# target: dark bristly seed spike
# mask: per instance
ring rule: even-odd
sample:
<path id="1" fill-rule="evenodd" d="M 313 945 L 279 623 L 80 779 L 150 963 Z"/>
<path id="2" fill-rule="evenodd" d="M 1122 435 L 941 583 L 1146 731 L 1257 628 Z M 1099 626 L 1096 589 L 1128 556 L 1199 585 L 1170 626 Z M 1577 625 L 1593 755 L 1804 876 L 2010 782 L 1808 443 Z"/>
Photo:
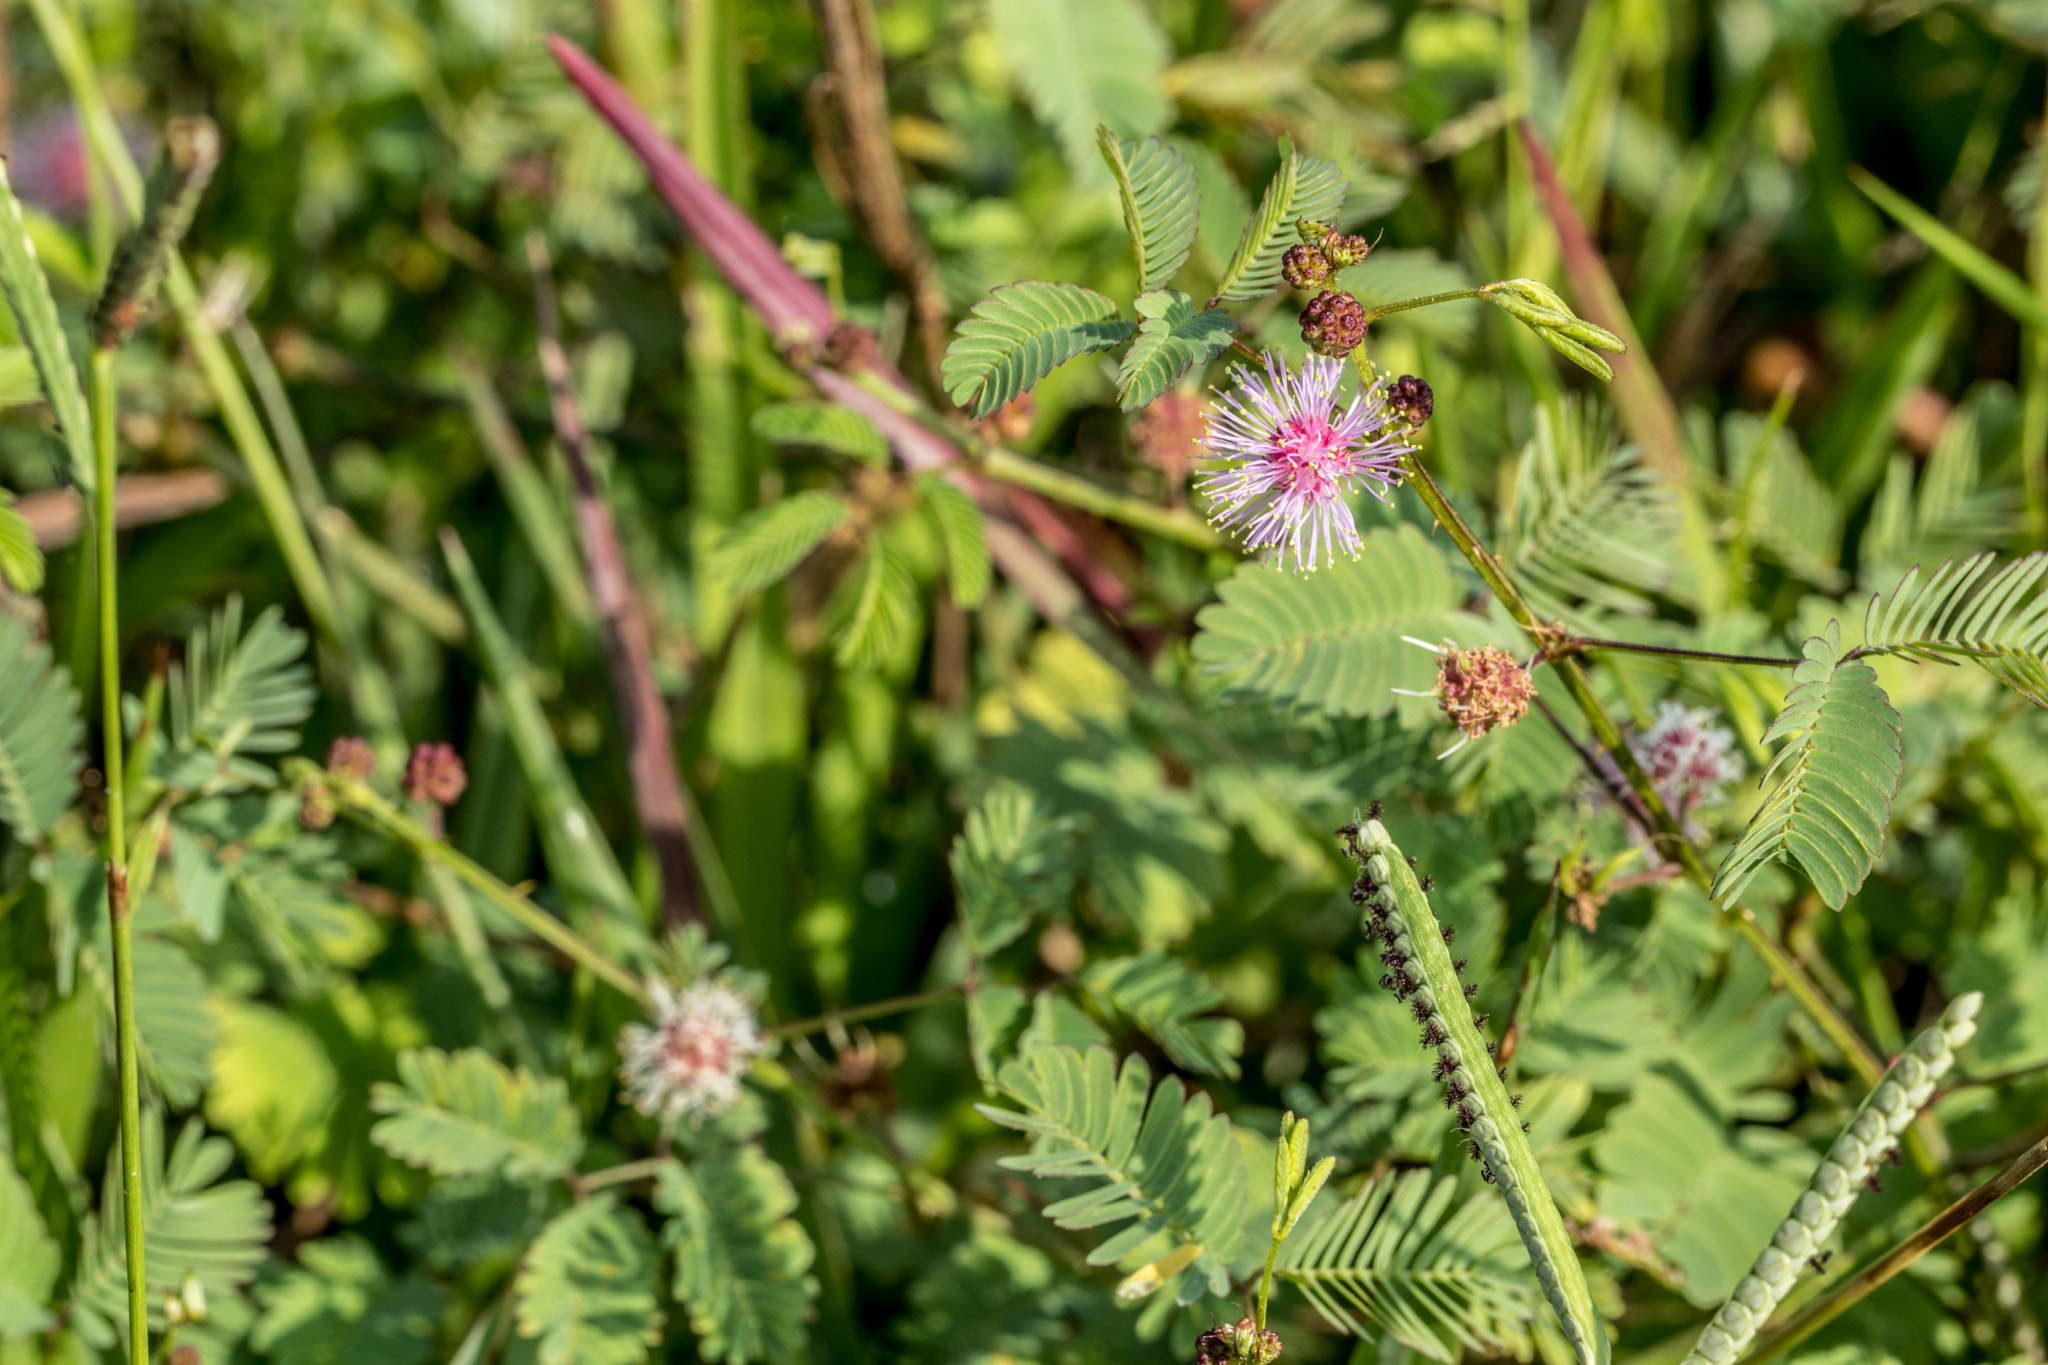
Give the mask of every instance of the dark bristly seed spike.
<path id="1" fill-rule="evenodd" d="M 1368 819 L 1378 820 L 1383 812 L 1383 803 L 1376 799 L 1370 802 L 1368 808 Z"/>
<path id="2" fill-rule="evenodd" d="M 1468 1131 L 1477 1118 L 1477 1114 L 1471 1106 L 1464 1104 L 1459 1104 L 1456 1109 L 1456 1115 L 1460 1129 Z"/>
<path id="3" fill-rule="evenodd" d="M 1445 1094 L 1446 1108 L 1455 1105 L 1466 1098 L 1469 1092 L 1466 1086 L 1456 1079 L 1451 1079 L 1446 1087 Z"/>
<path id="4" fill-rule="evenodd" d="M 1369 898 L 1369 894 L 1361 886 L 1355 885 L 1350 888 L 1350 899 L 1354 905 L 1362 906 Z"/>
<path id="5" fill-rule="evenodd" d="M 153 303 L 171 257 L 190 226 L 200 198 L 220 158 L 221 142 L 218 128 L 209 118 L 177 118 L 168 123 L 161 160 L 147 182 L 142 217 L 118 245 L 88 323 L 96 349 L 116 350 L 132 336 Z"/>
<path id="6" fill-rule="evenodd" d="M 1355 840 L 1361 831 L 1357 823 L 1348 823 L 1338 827 L 1335 832 L 1336 836 L 1348 840 Z"/>
<path id="7" fill-rule="evenodd" d="M 1475 1028 L 1484 1028 L 1490 1019 L 1490 1014 L 1475 1014 L 1473 1020 Z M 1468 988 L 1466 999 L 1470 999 L 1472 994 L 1476 993 L 1476 986 Z"/>
<path id="8" fill-rule="evenodd" d="M 1441 1082 L 1456 1069 L 1456 1065 L 1449 1057 L 1439 1056 L 1434 1069 L 1434 1079 Z"/>
<path id="9" fill-rule="evenodd" d="M 1456 933 L 1456 926 L 1447 924 L 1442 927 L 1442 935 L 1443 941 L 1447 944 L 1452 942 Z"/>
<path id="10" fill-rule="evenodd" d="M 1426 893 L 1433 891 L 1434 887 L 1434 878 L 1430 875 L 1425 875 L 1420 878 L 1419 883 L 1422 890 Z"/>
<path id="11" fill-rule="evenodd" d="M 1431 1018 L 1431 1011 L 1428 1005 L 1420 1000 L 1411 1001 L 1411 1011 L 1418 1022 L 1428 1022 Z"/>

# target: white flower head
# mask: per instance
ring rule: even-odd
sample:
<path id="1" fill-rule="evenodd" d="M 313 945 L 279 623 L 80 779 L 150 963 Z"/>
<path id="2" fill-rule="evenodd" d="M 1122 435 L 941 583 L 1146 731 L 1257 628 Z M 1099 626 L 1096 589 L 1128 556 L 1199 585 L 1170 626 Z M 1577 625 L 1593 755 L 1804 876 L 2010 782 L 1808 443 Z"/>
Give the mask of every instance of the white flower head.
<path id="1" fill-rule="evenodd" d="M 703 979 L 678 990 L 653 982 L 654 1026 L 630 1024 L 621 1029 L 619 1076 L 635 1109 L 666 1122 L 717 1115 L 738 1099 L 741 1078 L 766 1046 L 752 1004 L 737 991 L 715 980 Z"/>
<path id="2" fill-rule="evenodd" d="M 1670 810 L 1692 829 L 1692 814 L 1701 806 L 1725 799 L 1724 786 L 1742 776 L 1744 764 L 1735 751 L 1736 738 L 1730 730 L 1718 723 L 1718 713 L 1710 708 L 1689 708 L 1668 700 L 1661 702 L 1655 725 L 1629 739 L 1632 751 Z"/>

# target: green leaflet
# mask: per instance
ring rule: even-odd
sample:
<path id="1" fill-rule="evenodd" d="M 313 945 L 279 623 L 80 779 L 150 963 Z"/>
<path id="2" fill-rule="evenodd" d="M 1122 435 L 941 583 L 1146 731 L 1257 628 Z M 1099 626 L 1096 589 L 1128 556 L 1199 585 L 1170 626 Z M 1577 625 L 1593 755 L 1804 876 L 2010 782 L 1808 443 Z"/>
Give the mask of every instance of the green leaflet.
<path id="1" fill-rule="evenodd" d="M 4 167 L 0 167 L 0 280 L 58 424 L 69 458 L 68 476 L 83 494 L 90 494 L 96 484 L 94 455 L 85 397 L 49 287 Z"/>
<path id="2" fill-rule="evenodd" d="M 1123 358 L 1118 380 L 1122 409 L 1127 412 L 1146 406 L 1190 372 L 1229 348 L 1238 328 L 1235 319 L 1223 309 L 1211 309 L 1197 313 L 1192 298 L 1175 290 L 1161 290 L 1141 295 L 1134 304 L 1141 320 L 1135 340 Z"/>
<path id="3" fill-rule="evenodd" d="M 835 658 L 843 668 L 879 668 L 898 660 L 919 633 L 921 606 L 908 562 L 885 535 L 872 539 L 858 574 L 850 615 L 836 636 Z"/>
<path id="4" fill-rule="evenodd" d="M 1503 518 L 1500 557 L 1547 617 L 1561 615 L 1574 600 L 1638 615 L 1650 611 L 1647 595 L 1667 588 L 1671 577 L 1669 542 L 1676 529 L 1676 510 L 1668 489 L 1656 472 L 1642 463 L 1636 448 L 1618 449 L 1612 417 L 1595 403 L 1567 400 L 1558 415 L 1544 405 L 1535 408 L 1536 436 L 1522 448 L 1511 509 Z"/>
<path id="5" fill-rule="evenodd" d="M 1297 225 L 1303 221 L 1333 221 L 1342 205 L 1347 187 L 1335 163 L 1295 153 L 1290 138 L 1281 138 L 1282 165 L 1244 229 L 1237 246 L 1218 283 L 1216 300 L 1254 299 L 1271 291 L 1280 283 L 1281 257 L 1295 239 Z"/>
<path id="6" fill-rule="evenodd" d="M 1141 294 L 1166 286 L 1187 260 L 1199 227 L 1201 198 L 1194 169 L 1180 153 L 1154 137 L 1139 140 L 1119 140 L 1107 126 L 1097 126 L 1097 145 L 1117 182 L 1124 220 L 1138 268 Z"/>
<path id="7" fill-rule="evenodd" d="M 764 405 L 755 411 L 749 423 L 754 434 L 774 444 L 815 447 L 872 464 L 886 464 L 889 452 L 887 442 L 869 419 L 845 407 L 833 403 L 791 401 Z"/>
<path id="8" fill-rule="evenodd" d="M 1346 828 L 1350 851 L 1362 869 L 1354 891 L 1365 896 L 1366 928 L 1386 949 L 1383 959 L 1394 969 L 1387 980 L 1421 1023 L 1424 1047 L 1434 1047 L 1446 1075 L 1446 1096 L 1490 1180 L 1500 1188 L 1543 1291 L 1581 1365 L 1604 1365 L 1611 1351 L 1579 1261 L 1505 1085 L 1468 1004 L 1460 966 L 1452 958 L 1445 933 L 1407 861 L 1376 818 Z"/>
<path id="9" fill-rule="evenodd" d="M 1717 870 L 1711 894 L 1724 905 L 1734 903 L 1765 862 L 1775 858 L 1797 863 L 1829 906 L 1838 910 L 1863 883 L 1882 848 L 1891 805 L 1903 769 L 1902 724 L 1868 664 L 1841 660 L 1839 624 L 1831 620 L 1824 635 L 1809 638 L 1783 709 L 1761 739 L 1766 743 L 1787 738 L 1761 781 L 1781 778 Z"/>
<path id="10" fill-rule="evenodd" d="M 305 1243 L 294 1252 L 297 1265 L 265 1280 L 255 1291 L 263 1312 L 250 1331 L 249 1346 L 284 1365 L 352 1365 L 369 1361 L 379 1365 L 425 1365 L 435 1346 L 442 1306 L 440 1294 L 424 1279 L 413 1275 L 394 1283 L 368 1242 L 351 1235 Z"/>
<path id="11" fill-rule="evenodd" d="M 686 1307 L 703 1357 L 729 1365 L 752 1361 L 782 1362 L 801 1356 L 808 1341 L 805 1323 L 818 1292 L 817 1280 L 808 1273 L 814 1254 L 808 1235 L 793 1217 L 798 1199 L 783 1170 L 757 1147 L 747 1144 L 684 1166 L 676 1161 L 664 1165 L 655 1194 L 656 1208 L 670 1216 L 662 1238 L 675 1252 L 674 1294 Z"/>
<path id="12" fill-rule="evenodd" d="M 45 576 L 45 562 L 28 521 L 13 507 L 14 495 L 0 488 L 0 582 L 20 594 L 31 595 L 41 590 Z"/>
<path id="13" fill-rule="evenodd" d="M 1245 1174 L 1229 1119 L 1214 1113 L 1207 1094 L 1189 1095 L 1178 1078 L 1169 1077 L 1154 1088 L 1143 1057 L 1128 1056 L 1119 1068 L 1107 1048 L 1033 1043 L 998 1072 L 998 1085 L 1024 1112 L 979 1103 L 975 1108 L 993 1122 L 1033 1135 L 1031 1153 L 1003 1158 L 1002 1166 L 1044 1178 L 1087 1179 L 1093 1188 L 1045 1207 L 1044 1215 L 1063 1228 L 1084 1229 L 1126 1223 L 1086 1257 L 1091 1266 L 1133 1261 L 1143 1266 L 1118 1293 L 1133 1298 L 1161 1288 L 1167 1266 L 1179 1277 L 1175 1297 L 1182 1305 L 1229 1292 L 1229 1267 L 1239 1252 L 1245 1221 Z"/>
<path id="14" fill-rule="evenodd" d="M 46 1230 L 30 1190 L 11 1161 L 0 1161 L 0 1341 L 22 1338 L 46 1329 L 52 1321 L 46 1303 L 62 1264 L 62 1251 Z"/>
<path id="15" fill-rule="evenodd" d="M 1613 379 L 1612 366 L 1597 352 L 1622 353 L 1626 348 L 1616 335 L 1578 317 L 1556 292 L 1538 280 L 1516 279 L 1489 283 L 1481 288 L 1480 295 L 1532 329 L 1544 342 L 1581 367 L 1606 382 Z"/>
<path id="16" fill-rule="evenodd" d="M 1199 1016 L 1224 1002 L 1224 993 L 1183 962 L 1156 949 L 1132 956 L 1097 960 L 1085 966 L 1078 981 L 1102 1010 L 1125 1017 L 1158 1043 L 1176 1065 L 1192 1071 L 1238 1079 L 1244 1038 L 1243 1027 L 1235 1018 Z"/>
<path id="17" fill-rule="evenodd" d="M 537 1340 L 540 1365 L 640 1365 L 659 1341 L 662 1323 L 658 1299 L 658 1255 L 639 1215 L 620 1208 L 613 1192 L 603 1191 L 575 1205 L 551 1221 L 527 1251 L 515 1287 L 519 1334 Z"/>
<path id="18" fill-rule="evenodd" d="M 1465 1353 L 1494 1357 L 1526 1351 L 1540 1301 L 1512 1220 L 1503 1202 L 1486 1195 L 1459 1200 L 1460 1182 L 1418 1170 L 1377 1175 L 1343 1205 L 1318 1210 L 1284 1247 L 1276 1268 L 1279 1277 L 1297 1286 L 1328 1322 L 1354 1335 L 1369 1338 L 1375 1326 L 1420 1355 L 1452 1365 Z"/>
<path id="19" fill-rule="evenodd" d="M 1004 56 L 1038 119 L 1054 131 L 1077 178 L 1100 183 L 1094 156 L 1097 125 L 1105 124 L 1122 134 L 1146 134 L 1164 127 L 1173 117 L 1173 105 L 1161 89 L 1161 78 L 1172 56 L 1172 46 L 1140 0 L 990 0 L 987 11 Z"/>
<path id="20" fill-rule="evenodd" d="M 975 418 L 983 418 L 1027 391 L 1054 368 L 1074 357 L 1114 347 L 1132 336 L 1134 325 L 1119 318 L 1115 304 L 1103 294 L 1077 285 L 1024 282 L 997 288 L 988 298 L 975 305 L 946 351 L 940 377 L 955 403 L 968 407 Z"/>
<path id="21" fill-rule="evenodd" d="M 373 1091 L 371 1108 L 387 1117 L 372 1130 L 372 1141 L 395 1157 L 443 1176 L 503 1172 L 509 1179 L 557 1177 L 571 1173 L 584 1145 L 580 1119 L 563 1080 L 509 1069 L 478 1048 L 450 1054 L 432 1047 L 401 1052 L 398 1063 L 401 1085 L 379 1082 Z"/>
<path id="22" fill-rule="evenodd" d="M 1916 565 L 1890 593 L 1873 595 L 1866 611 L 1865 643 L 1857 654 L 1891 654 L 1943 663 L 1968 659 L 2037 706 L 2048 706 L 2048 592 L 2037 588 L 2048 571 L 2048 552 L 2038 551 L 2014 561 L 1988 579 L 1984 576 L 1996 561 L 1995 553 L 1985 552 L 1945 562 L 1922 584 Z"/>
<path id="23" fill-rule="evenodd" d="M 49 647 L 34 641 L 27 624 L 11 618 L 0 618 L 0 822 L 10 827 L 16 840 L 38 845 L 72 802 L 84 758 L 79 748 L 84 732 L 77 693 L 70 684 L 68 670 L 52 667 Z"/>
<path id="24" fill-rule="evenodd" d="M 809 556 L 848 516 L 847 504 L 836 495 L 819 491 L 803 491 L 747 515 L 720 536 L 706 559 L 707 570 L 735 593 L 757 591 L 782 580 Z"/>
<path id="25" fill-rule="evenodd" d="M 1380 716 L 1395 709 L 1393 688 L 1426 689 L 1434 684 L 1435 656 L 1401 640 L 1404 635 L 1427 640 L 1468 633 L 1480 624 L 1456 611 L 1459 590 L 1443 554 L 1412 525 L 1366 532 L 1357 561 L 1340 560 L 1329 569 L 1301 577 L 1253 564 L 1242 565 L 1218 589 L 1218 601 L 1199 612 L 1192 656 L 1229 680 L 1232 690 L 1315 707 L 1337 716 Z"/>
<path id="26" fill-rule="evenodd" d="M 984 958 L 1018 939 L 1037 915 L 1064 904 L 1070 891 L 1074 872 L 1068 857 L 1074 837 L 1073 821 L 1050 814 L 1027 788 L 1006 784 L 994 787 L 968 815 L 948 854 L 962 927 L 972 952 Z"/>
<path id="27" fill-rule="evenodd" d="M 304 632 L 285 624 L 280 608 L 268 608 L 243 632 L 241 598 L 234 596 L 189 635 L 184 662 L 172 667 L 166 681 L 169 746 L 160 762 L 160 775 L 172 786 L 187 790 L 274 784 L 267 769 L 241 759 L 238 755 L 287 753 L 298 746 L 299 727 L 311 713 L 317 694 L 310 668 L 301 660 L 308 640 Z"/>
<path id="28" fill-rule="evenodd" d="M 166 1156 L 161 1113 L 145 1108 L 141 1144 L 145 1262 L 152 1326 L 161 1331 L 163 1297 L 180 1292 L 188 1273 L 198 1281 L 211 1302 L 227 1301 L 267 1258 L 271 1234 L 270 1207 L 258 1186 L 245 1179 L 216 1184 L 234 1160 L 233 1148 L 225 1139 L 207 1136 L 199 1121 L 189 1121 Z M 85 1226 L 69 1309 L 74 1327 L 87 1343 L 104 1350 L 119 1340 L 115 1324 L 125 1322 L 127 1303 L 121 1166 L 118 1161 L 108 1164 L 97 1217 Z"/>
<path id="29" fill-rule="evenodd" d="M 967 493 L 940 473 L 920 476 L 918 485 L 923 504 L 939 531 L 944 545 L 951 596 L 957 606 L 968 609 L 980 606 L 992 582 L 993 573 L 981 510 Z"/>

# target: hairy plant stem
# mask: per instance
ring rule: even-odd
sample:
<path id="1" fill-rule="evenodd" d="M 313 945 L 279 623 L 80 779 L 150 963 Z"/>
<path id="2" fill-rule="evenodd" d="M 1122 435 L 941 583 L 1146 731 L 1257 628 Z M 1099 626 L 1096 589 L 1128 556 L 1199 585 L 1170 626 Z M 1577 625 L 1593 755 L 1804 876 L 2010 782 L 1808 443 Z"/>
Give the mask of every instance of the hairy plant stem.
<path id="1" fill-rule="evenodd" d="M 336 808 L 361 824 L 397 840 L 422 858 L 446 867 L 516 921 L 582 967 L 636 1001 L 645 1005 L 651 1000 L 644 984 L 628 969 L 611 959 L 587 939 L 523 896 L 384 799 L 363 782 L 335 777 L 303 759 L 287 763 L 286 778 L 303 791 L 322 787 L 335 802 Z"/>
<path id="2" fill-rule="evenodd" d="M 1602 747 L 1617 766 L 1655 825 L 1647 833 L 1664 857 L 1681 865 L 1689 879 L 1703 889 L 1711 887 L 1713 876 L 1633 754 L 1575 658 L 1552 658 L 1553 666 Z M 1732 906 L 1723 914 L 1736 933 L 1762 959 L 1868 1086 L 1876 1084 L 1884 1073 L 1884 1065 L 1841 1012 L 1831 1004 L 1799 963 L 1758 924 L 1752 911 Z M 1411 450 L 1400 457 L 1407 481 L 1528 638 L 1548 658 L 1557 645 L 1557 633 L 1545 625 L 1417 459 Z"/>
<path id="3" fill-rule="evenodd" d="M 966 982 L 927 991 L 905 995 L 839 1010 L 826 1012 L 814 1017 L 762 1029 L 766 1036 L 779 1038 L 794 1037 L 824 1031 L 832 1027 L 914 1010 L 962 995 L 966 989 Z"/>
<path id="4" fill-rule="evenodd" d="M 1268 1300 L 1278 1253 L 1284 1240 L 1277 1236 L 1271 1240 L 1264 1266 L 1256 1303 L 1256 1327 L 1261 1332 L 1266 1330 Z"/>
<path id="5" fill-rule="evenodd" d="M 571 1176 L 569 1182 L 576 1197 L 581 1199 L 594 1190 L 656 1177 L 672 1157 L 658 1156 L 624 1163 L 585 1174 Z"/>
<path id="6" fill-rule="evenodd" d="M 2028 1148 L 1990 1180 L 1959 1199 L 1872 1264 L 1765 1335 L 1745 1359 L 1759 1363 L 1794 1347 L 1954 1234 L 2048 1163 L 2048 1139 Z"/>
<path id="7" fill-rule="evenodd" d="M 95 347 L 89 358 L 96 474 L 94 526 L 99 582 L 98 606 L 108 855 L 106 869 L 115 1008 L 129 1326 L 130 1365 L 148 1365 L 149 1347 L 142 1198 L 141 1123 L 137 1033 L 134 1005 L 131 905 L 128 896 L 116 563 L 115 472 L 117 402 L 113 350 Z"/>
<path id="8" fill-rule="evenodd" d="M 1481 288 L 1472 288 L 1419 297 L 1378 306 L 1365 312 L 1364 321 L 1368 327 L 1382 317 L 1399 312 L 1437 304 L 1481 297 Z"/>

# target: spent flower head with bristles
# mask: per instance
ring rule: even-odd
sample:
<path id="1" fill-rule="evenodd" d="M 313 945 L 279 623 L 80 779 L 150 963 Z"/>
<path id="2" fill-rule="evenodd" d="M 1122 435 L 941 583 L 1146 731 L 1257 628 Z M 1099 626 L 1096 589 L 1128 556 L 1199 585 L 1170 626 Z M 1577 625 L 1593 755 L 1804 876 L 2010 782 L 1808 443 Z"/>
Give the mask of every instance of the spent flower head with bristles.
<path id="1" fill-rule="evenodd" d="M 712 1116 L 728 1108 L 738 1097 L 741 1078 L 766 1048 L 752 1005 L 739 992 L 716 980 L 702 980 L 678 990 L 659 982 L 651 983 L 655 1021 L 652 1027 L 630 1023 L 621 1030 L 619 1045 L 622 1061 L 618 1072 L 628 1100 L 640 1113 L 667 1121 Z"/>
<path id="2" fill-rule="evenodd" d="M 1269 561 L 1304 573 L 1332 562 L 1338 550 L 1355 557 L 1361 542 L 1346 495 L 1361 483 L 1386 502 L 1386 489 L 1398 482 L 1401 454 L 1412 448 L 1386 410 L 1384 388 L 1374 383 L 1340 409 L 1337 394 L 1343 371 L 1342 362 L 1310 356 L 1298 375 L 1290 372 L 1279 355 L 1268 352 L 1263 376 L 1241 365 L 1235 368 L 1236 391 L 1223 394 L 1210 416 L 1205 444 L 1210 458 L 1195 487 L 1210 502 L 1209 517 L 1220 529 L 1242 536 L 1248 548 L 1267 550 Z"/>
<path id="3" fill-rule="evenodd" d="M 1446 640 L 1440 654 L 1437 694 L 1439 706 L 1467 739 L 1479 738 L 1495 729 L 1517 723 L 1526 715 L 1536 690 L 1528 672 L 1508 652 L 1489 644 L 1464 651 Z"/>

